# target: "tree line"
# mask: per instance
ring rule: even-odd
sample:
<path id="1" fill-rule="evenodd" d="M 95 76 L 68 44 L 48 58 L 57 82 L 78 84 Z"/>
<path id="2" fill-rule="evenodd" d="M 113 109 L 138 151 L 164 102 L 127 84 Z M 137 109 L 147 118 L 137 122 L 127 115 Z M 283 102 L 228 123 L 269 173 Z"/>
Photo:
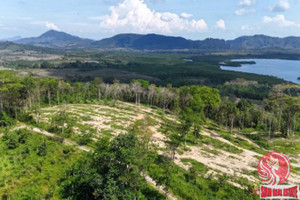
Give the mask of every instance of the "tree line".
<path id="1" fill-rule="evenodd" d="M 274 86 L 267 98 L 257 104 L 255 104 L 245 99 L 239 99 L 235 102 L 229 100 L 225 97 L 221 97 L 218 89 L 212 88 L 205 86 L 184 86 L 179 88 L 173 87 L 170 84 L 165 87 L 157 86 L 144 80 L 132 80 L 130 84 L 120 83 L 117 79 L 111 84 L 106 83 L 100 78 L 96 78 L 92 81 L 88 82 L 79 82 L 71 83 L 66 81 L 53 78 L 40 78 L 29 76 L 22 77 L 18 76 L 16 72 L 10 71 L 1 71 L 0 76 L 0 108 L 1 118 L 6 117 L 3 113 L 17 119 L 22 118 L 29 111 L 33 111 L 38 117 L 40 108 L 44 106 L 50 106 L 59 105 L 65 103 L 87 103 L 96 102 L 100 100 L 111 100 L 113 106 L 118 100 L 140 104 L 145 104 L 161 108 L 164 112 L 168 110 L 178 115 L 184 127 L 186 133 L 192 130 L 196 137 L 201 127 L 208 119 L 215 121 L 222 125 L 227 126 L 231 133 L 234 128 L 244 129 L 249 128 L 264 130 L 270 133 L 276 132 L 280 132 L 284 133 L 288 136 L 293 135 L 296 130 L 299 129 L 297 122 L 299 118 L 300 108 L 299 94 L 300 88 L 296 85 L 280 85 Z M 6 125 L 3 121 L 1 124 Z"/>

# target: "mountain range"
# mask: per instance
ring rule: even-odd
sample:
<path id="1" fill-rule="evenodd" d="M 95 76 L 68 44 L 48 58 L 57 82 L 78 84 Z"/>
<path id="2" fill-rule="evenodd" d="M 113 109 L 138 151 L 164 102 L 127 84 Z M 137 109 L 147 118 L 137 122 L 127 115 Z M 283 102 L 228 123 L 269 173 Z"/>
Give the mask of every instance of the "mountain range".
<path id="1" fill-rule="evenodd" d="M 180 37 L 167 36 L 154 34 L 121 34 L 108 38 L 97 41 L 89 39 L 85 39 L 62 32 L 51 30 L 38 37 L 25 38 L 12 41 L 15 43 L 44 47 L 64 49 L 92 48 L 101 49 L 120 49 L 147 50 L 232 50 L 236 51 L 243 50 L 266 49 L 271 48 L 297 50 L 300 50 L 300 37 L 288 37 L 284 38 L 272 37 L 264 35 L 243 36 L 233 40 L 214 39 L 210 38 L 203 40 L 191 40 Z"/>

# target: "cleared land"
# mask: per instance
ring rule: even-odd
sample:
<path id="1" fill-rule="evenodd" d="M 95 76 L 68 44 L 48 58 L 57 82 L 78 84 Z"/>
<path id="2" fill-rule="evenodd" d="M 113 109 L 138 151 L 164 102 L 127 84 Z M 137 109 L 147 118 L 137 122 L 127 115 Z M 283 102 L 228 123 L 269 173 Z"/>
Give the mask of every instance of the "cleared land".
<path id="1" fill-rule="evenodd" d="M 249 138 L 249 134 L 237 133 L 229 138 L 226 129 L 213 130 L 209 127 L 205 127 L 202 131 L 199 138 L 196 139 L 196 145 L 192 135 L 187 139 L 188 146 L 180 148 L 177 152 L 175 158 L 175 163 L 184 169 L 188 170 L 191 166 L 199 164 L 204 165 L 206 170 L 201 175 L 208 177 L 218 175 L 225 175 L 229 177 L 228 182 L 237 187 L 243 188 L 243 181 L 249 181 L 255 184 L 259 183 L 258 175 L 256 170 L 258 161 L 260 157 L 272 149 L 266 149 L 254 140 Z M 101 137 L 108 137 L 112 138 L 119 134 L 126 134 L 132 125 L 138 120 L 142 120 L 146 118 L 151 122 L 149 128 L 152 132 L 152 141 L 158 148 L 160 154 L 164 154 L 166 150 L 166 141 L 170 139 L 160 131 L 167 121 L 178 121 L 174 115 L 164 114 L 161 109 L 147 107 L 142 105 L 138 106 L 134 104 L 118 102 L 113 107 L 111 102 L 102 102 L 98 104 L 70 104 L 42 109 L 41 121 L 45 123 L 51 123 L 51 118 L 58 112 L 62 110 L 66 111 L 71 117 L 76 118 L 76 124 L 74 127 L 75 133 L 80 137 L 90 128 L 94 129 L 93 140 L 94 141 Z M 299 171 L 300 161 L 299 157 L 300 145 L 296 139 L 295 146 L 295 150 L 286 152 L 281 150 L 282 153 L 286 153 L 292 161 L 292 172 L 288 182 L 291 184 L 299 184 L 300 175 Z M 273 151 L 290 145 L 290 141 L 278 142 L 283 140 L 275 139 L 270 141 Z M 255 134 L 263 134 L 261 133 L 252 133 Z"/>

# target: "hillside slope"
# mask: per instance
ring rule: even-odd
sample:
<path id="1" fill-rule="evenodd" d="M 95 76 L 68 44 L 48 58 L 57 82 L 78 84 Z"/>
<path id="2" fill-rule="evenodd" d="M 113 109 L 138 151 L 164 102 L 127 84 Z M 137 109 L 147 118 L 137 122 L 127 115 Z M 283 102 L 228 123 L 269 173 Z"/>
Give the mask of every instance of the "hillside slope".
<path id="1" fill-rule="evenodd" d="M 297 141 L 296 149 L 290 151 L 282 152 L 283 149 L 290 145 L 288 142 L 278 143 L 278 139 L 273 140 L 268 150 L 257 141 L 252 139 L 253 135 L 237 133 L 230 137 L 226 129 L 216 129 L 214 125 L 210 125 L 203 129 L 199 137 L 195 143 L 193 134 L 188 136 L 188 147 L 181 146 L 178 150 L 175 156 L 175 163 L 183 169 L 188 170 L 193 164 L 197 163 L 203 165 L 208 170 L 202 175 L 206 177 L 213 176 L 225 176 L 229 177 L 228 182 L 238 188 L 244 188 L 244 181 L 254 184 L 260 184 L 256 169 L 258 161 L 264 154 L 270 151 L 279 151 L 286 154 L 293 161 L 292 168 L 292 173 L 289 179 L 289 184 L 297 184 L 300 177 L 299 169 L 300 165 L 300 142 Z M 52 117 L 56 115 L 59 111 L 64 110 L 77 120 L 74 127 L 79 135 L 71 136 L 74 140 L 78 140 L 84 133 L 88 133 L 89 129 L 93 128 L 92 142 L 88 145 L 93 146 L 95 141 L 102 137 L 108 137 L 113 138 L 120 134 L 125 134 L 129 131 L 136 121 L 146 120 L 150 121 L 148 127 L 152 134 L 151 139 L 153 143 L 157 146 L 159 154 L 164 155 L 167 150 L 167 143 L 170 139 L 164 132 L 164 127 L 168 124 L 168 126 L 177 121 L 176 116 L 169 114 L 163 114 L 162 110 L 123 102 L 117 102 L 116 106 L 111 106 L 111 103 L 104 103 L 98 104 L 73 104 L 42 109 L 41 122 L 49 124 Z"/>
<path id="2" fill-rule="evenodd" d="M 265 145 L 266 139 L 264 133 L 250 132 L 239 132 L 235 130 L 234 134 L 230 135 L 227 129 L 218 126 L 209 121 L 197 137 L 192 133 L 188 134 L 186 139 L 187 145 L 181 143 L 175 151 L 173 160 L 169 163 L 161 162 L 164 158 L 172 155 L 172 144 L 176 136 L 172 134 L 179 122 L 176 116 L 170 113 L 164 113 L 162 109 L 118 101 L 117 102 L 106 100 L 87 104 L 68 104 L 43 108 L 38 112 L 31 113 L 35 120 L 26 125 L 18 124 L 1 135 L 0 146 L 1 150 L 0 160 L 4 163 L 1 169 L 3 173 L 0 177 L 1 184 L 7 177 L 9 181 L 0 185 L 0 194 L 8 198 L 23 199 L 29 195 L 35 194 L 34 198 L 42 199 L 46 198 L 55 199 L 60 199 L 61 181 L 65 180 L 64 172 L 72 167 L 75 160 L 77 164 L 90 155 L 83 152 L 93 152 L 97 149 L 102 148 L 103 143 L 97 143 L 99 139 L 107 138 L 112 141 L 120 136 L 128 135 L 137 130 L 136 134 L 143 140 L 150 136 L 150 140 L 153 159 L 155 159 L 148 170 L 142 174 L 152 194 L 147 194 L 155 199 L 163 199 L 163 195 L 166 190 L 163 180 L 166 176 L 163 172 L 167 165 L 170 181 L 168 185 L 168 199 L 208 199 L 212 197 L 216 199 L 258 199 L 251 194 L 253 188 L 260 184 L 256 169 L 258 161 L 264 154 L 270 151 L 277 151 L 286 154 L 292 163 L 291 174 L 287 184 L 297 184 L 300 177 L 300 138 L 296 136 L 294 143 L 278 136 Z M 39 183 L 43 188 L 33 185 L 27 185 L 28 181 Z M 47 182 L 51 173 L 55 173 L 50 182 Z M 11 160 L 11 155 L 17 158 Z M 61 129 L 61 123 L 65 128 Z"/>

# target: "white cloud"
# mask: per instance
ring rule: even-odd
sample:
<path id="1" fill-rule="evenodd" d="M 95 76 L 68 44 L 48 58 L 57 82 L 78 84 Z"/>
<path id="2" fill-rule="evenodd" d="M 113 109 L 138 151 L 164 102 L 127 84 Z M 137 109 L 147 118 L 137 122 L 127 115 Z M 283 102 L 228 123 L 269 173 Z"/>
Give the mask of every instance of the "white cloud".
<path id="1" fill-rule="evenodd" d="M 59 27 L 53 23 L 52 22 L 44 21 L 33 21 L 29 23 L 35 25 L 43 26 L 47 29 L 56 30 L 56 31 L 60 31 Z"/>
<path id="2" fill-rule="evenodd" d="M 272 18 L 267 16 L 263 17 L 263 23 L 277 26 L 282 27 L 300 27 L 300 24 L 299 24 L 295 22 L 286 20 L 285 16 L 280 14 Z"/>
<path id="3" fill-rule="evenodd" d="M 172 33 L 176 31 L 202 32 L 208 29 L 208 25 L 206 24 L 205 20 L 201 19 L 190 19 L 190 15 L 186 13 L 182 15 L 178 15 L 174 13 L 168 12 L 158 12 L 154 10 L 151 10 L 143 0 L 124 0 L 123 2 L 116 5 L 110 7 L 110 14 L 105 16 L 100 16 L 99 18 L 101 27 L 111 31 L 126 31 L 142 33 L 154 32 L 165 33 Z"/>
<path id="4" fill-rule="evenodd" d="M 271 11 L 276 12 L 283 12 L 289 9 L 290 9 L 290 5 L 288 0 L 279 0 L 278 4 L 274 7 L 271 9 Z"/>
<path id="5" fill-rule="evenodd" d="M 60 30 L 57 25 L 56 25 L 53 23 L 49 22 L 45 22 L 44 24 L 47 29 L 49 29 L 59 31 Z"/>
<path id="6" fill-rule="evenodd" d="M 216 27 L 224 30 L 226 29 L 226 25 L 224 20 L 220 19 L 220 20 L 216 22 Z"/>
<path id="7" fill-rule="evenodd" d="M 251 6 L 255 4 L 257 2 L 254 0 L 240 0 L 239 5 L 240 6 Z"/>
<path id="8" fill-rule="evenodd" d="M 257 11 L 254 9 L 248 9 L 242 8 L 235 11 L 236 16 L 237 15 L 242 15 L 247 14 L 254 13 Z"/>
<path id="9" fill-rule="evenodd" d="M 181 15 L 179 15 L 183 18 L 187 18 L 185 19 L 190 18 L 194 15 L 187 13 L 181 13 Z"/>

